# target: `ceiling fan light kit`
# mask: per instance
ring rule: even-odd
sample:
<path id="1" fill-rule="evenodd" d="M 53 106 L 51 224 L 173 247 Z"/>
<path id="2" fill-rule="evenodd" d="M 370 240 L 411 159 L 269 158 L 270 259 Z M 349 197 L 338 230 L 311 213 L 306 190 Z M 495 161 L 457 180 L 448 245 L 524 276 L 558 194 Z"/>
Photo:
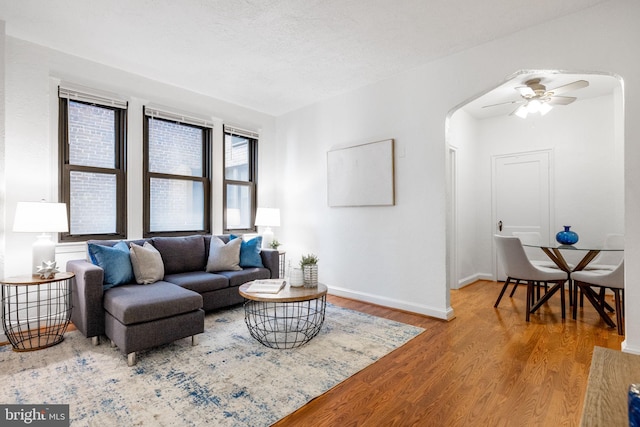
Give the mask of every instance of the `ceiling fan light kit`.
<path id="1" fill-rule="evenodd" d="M 515 110 L 514 114 L 519 117 L 523 119 L 527 117 L 529 113 L 540 113 L 542 117 L 547 114 L 554 107 L 548 102 L 543 100 L 533 99 L 521 105 Z"/>
<path id="2" fill-rule="evenodd" d="M 513 114 L 523 119 L 525 119 L 528 115 L 528 109 L 526 105 L 522 105 L 518 107 Z"/>
<path id="3" fill-rule="evenodd" d="M 517 108 L 513 114 L 521 118 L 526 119 L 529 113 L 536 113 L 538 112 L 536 108 L 529 108 L 529 104 L 525 104 Z"/>
<path id="4" fill-rule="evenodd" d="M 559 96 L 559 94 L 580 89 L 590 85 L 586 80 L 578 80 L 568 84 L 549 90 L 541 82 L 540 78 L 526 80 L 525 86 L 516 87 L 515 89 L 520 92 L 521 100 L 511 101 L 485 106 L 484 108 L 500 105 L 511 104 L 521 104 L 508 115 L 515 115 L 523 119 L 527 117 L 529 113 L 539 113 L 543 116 L 553 109 L 553 105 L 567 105 L 575 101 L 577 97 Z"/>

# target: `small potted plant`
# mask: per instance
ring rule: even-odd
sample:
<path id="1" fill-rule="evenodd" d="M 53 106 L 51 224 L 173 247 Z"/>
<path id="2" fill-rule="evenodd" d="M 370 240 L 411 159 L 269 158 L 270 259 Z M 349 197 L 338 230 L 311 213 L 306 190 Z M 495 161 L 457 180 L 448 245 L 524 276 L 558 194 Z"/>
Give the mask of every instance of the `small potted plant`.
<path id="1" fill-rule="evenodd" d="M 316 287 L 318 284 L 318 258 L 315 254 L 302 255 L 300 262 L 300 266 L 303 270 L 304 282 L 304 287 Z"/>
<path id="2" fill-rule="evenodd" d="M 278 247 L 282 244 L 276 239 L 274 239 L 270 244 L 271 249 L 278 250 Z"/>

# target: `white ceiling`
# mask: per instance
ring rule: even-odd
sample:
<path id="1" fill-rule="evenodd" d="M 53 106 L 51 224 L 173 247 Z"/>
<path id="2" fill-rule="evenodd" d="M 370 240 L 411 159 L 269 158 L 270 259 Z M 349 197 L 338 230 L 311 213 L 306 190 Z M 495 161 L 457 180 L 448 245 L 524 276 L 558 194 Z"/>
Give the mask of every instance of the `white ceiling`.
<path id="1" fill-rule="evenodd" d="M 0 19 L 6 21 L 6 34 L 186 89 L 274 115 L 279 115 L 328 97 L 366 85 L 428 62 L 521 30 L 592 6 L 604 0 L 221 0 L 0 0 Z"/>

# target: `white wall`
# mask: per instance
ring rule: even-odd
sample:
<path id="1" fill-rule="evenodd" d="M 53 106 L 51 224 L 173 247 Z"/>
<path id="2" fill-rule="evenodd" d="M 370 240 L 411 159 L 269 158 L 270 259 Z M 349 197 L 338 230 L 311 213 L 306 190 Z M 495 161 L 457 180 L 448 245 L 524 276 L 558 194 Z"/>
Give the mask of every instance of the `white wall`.
<path id="1" fill-rule="evenodd" d="M 626 234 L 629 238 L 625 253 L 627 260 L 627 350 L 640 352 L 640 313 L 632 309 L 640 300 L 640 247 L 640 224 L 633 220 L 640 212 L 640 170 L 638 166 L 640 133 L 640 56 L 636 46 L 640 33 L 640 1 L 616 0 L 515 34 L 420 67 L 397 76 L 287 114 L 277 119 L 278 153 L 283 162 L 278 170 L 280 181 L 288 185 L 279 198 L 283 219 L 279 237 L 286 245 L 290 256 L 308 251 L 316 252 L 320 258 L 320 278 L 337 293 L 445 318 L 452 315 L 448 302 L 445 251 L 446 184 L 445 171 L 445 120 L 450 109 L 473 96 L 495 86 L 507 76 L 521 69 L 551 69 L 611 72 L 621 76 L 625 83 L 625 134 Z M 327 208 L 325 152 L 335 145 L 383 139 L 396 138 L 396 178 L 397 204 L 390 208 Z"/>
<path id="2" fill-rule="evenodd" d="M 127 164 L 128 198 L 128 238 L 139 238 L 142 234 L 142 106 L 148 102 L 211 118 L 215 120 L 213 159 L 214 169 L 212 206 L 214 232 L 222 232 L 222 122 L 260 131 L 260 153 L 259 181 L 261 185 L 260 200 L 273 203 L 276 189 L 272 171 L 275 160 L 274 140 L 275 136 L 275 119 L 270 116 L 121 71 L 107 66 L 71 56 L 17 39 L 6 36 L 6 67 L 2 67 L 6 78 L 6 147 L 2 176 L 6 183 L 5 197 L 7 210 L 3 220 L 2 229 L 6 230 L 6 252 L 0 249 L 0 258 L 7 277 L 29 272 L 31 244 L 36 239 L 32 233 L 13 233 L 11 229 L 17 201 L 58 200 L 57 85 L 61 80 L 115 93 L 129 98 Z M 58 246 L 56 260 L 63 266 L 67 260 L 84 256 L 84 246 L 76 244 L 64 244 Z"/>
<path id="3" fill-rule="evenodd" d="M 296 261 L 302 253 L 313 252 L 320 256 L 319 273 L 321 281 L 327 284 L 333 293 L 423 313 L 442 318 L 451 317 L 442 280 L 445 274 L 444 227 L 445 210 L 443 189 L 444 169 L 444 139 L 440 137 L 439 144 L 426 138 L 428 128 L 444 128 L 444 115 L 430 117 L 424 114 L 424 99 L 416 93 L 415 80 L 396 79 L 317 104 L 279 118 L 277 122 L 282 181 L 288 183 L 279 206 L 283 209 L 281 230 L 278 237 L 285 244 L 289 258 Z M 395 139 L 395 163 L 396 205 L 391 207 L 361 207 L 331 208 L 327 207 L 326 180 L 326 152 L 337 146 L 388 139 Z M 428 84 L 421 81 L 422 91 Z"/>
<path id="4" fill-rule="evenodd" d="M 553 150 L 553 173 L 555 184 L 553 191 L 555 210 L 552 214 L 551 235 L 547 237 L 551 240 L 557 231 L 562 230 L 562 225 L 571 225 L 574 231 L 583 233 L 580 240 L 587 244 L 601 244 L 606 233 L 620 233 L 624 231 L 623 162 L 616 145 L 614 127 L 614 104 L 613 95 L 579 101 L 567 107 L 558 107 L 545 116 L 524 120 L 514 117 L 481 121 L 479 138 L 485 158 L 496 155 L 549 149 Z"/>

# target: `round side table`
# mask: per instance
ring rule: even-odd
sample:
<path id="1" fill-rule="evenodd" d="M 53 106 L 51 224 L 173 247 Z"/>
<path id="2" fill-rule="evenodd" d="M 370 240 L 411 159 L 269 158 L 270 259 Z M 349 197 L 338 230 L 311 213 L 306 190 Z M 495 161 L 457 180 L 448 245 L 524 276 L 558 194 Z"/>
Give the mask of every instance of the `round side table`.
<path id="1" fill-rule="evenodd" d="M 14 351 L 29 351 L 41 349 L 60 343 L 70 322 L 72 306 L 71 291 L 71 279 L 75 276 L 73 272 L 56 273 L 54 277 L 47 279 L 41 279 L 39 275 L 27 275 L 8 278 L 0 281 L 1 288 L 2 316 L 3 329 L 12 346 Z"/>

